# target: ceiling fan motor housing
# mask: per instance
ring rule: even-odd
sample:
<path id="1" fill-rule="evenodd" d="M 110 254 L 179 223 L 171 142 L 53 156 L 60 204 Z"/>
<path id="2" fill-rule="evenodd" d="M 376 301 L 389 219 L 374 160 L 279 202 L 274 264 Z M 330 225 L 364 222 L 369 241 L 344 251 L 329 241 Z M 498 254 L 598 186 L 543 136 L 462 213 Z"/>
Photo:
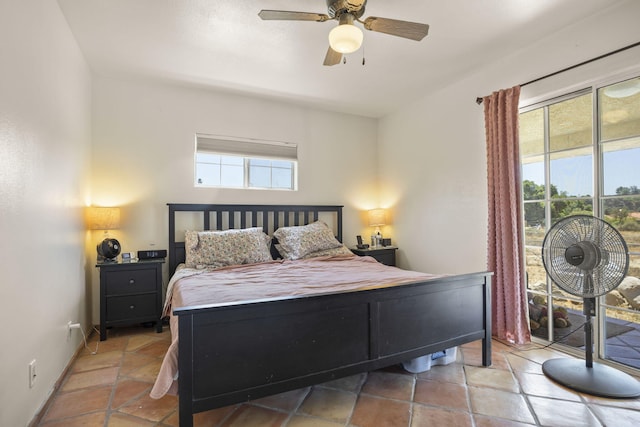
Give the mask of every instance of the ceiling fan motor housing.
<path id="1" fill-rule="evenodd" d="M 355 19 L 359 18 L 364 14 L 365 8 L 366 0 L 326 0 L 329 17 L 333 18 L 340 17 L 343 13 L 348 13 L 353 15 Z"/>

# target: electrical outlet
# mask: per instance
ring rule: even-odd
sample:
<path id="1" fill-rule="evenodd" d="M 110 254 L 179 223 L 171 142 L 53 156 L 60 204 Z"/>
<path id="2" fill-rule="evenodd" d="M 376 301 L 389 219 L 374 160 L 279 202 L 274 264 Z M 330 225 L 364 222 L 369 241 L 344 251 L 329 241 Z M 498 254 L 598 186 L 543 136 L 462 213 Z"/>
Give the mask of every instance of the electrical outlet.
<path id="1" fill-rule="evenodd" d="M 78 323 L 74 323 L 71 321 L 69 321 L 67 325 L 68 329 L 68 333 L 67 338 L 68 341 L 71 337 L 71 334 L 73 329 L 80 329 L 80 324 Z"/>
<path id="2" fill-rule="evenodd" d="M 29 364 L 29 388 L 33 388 L 35 384 L 36 378 L 36 361 L 34 358 Z"/>

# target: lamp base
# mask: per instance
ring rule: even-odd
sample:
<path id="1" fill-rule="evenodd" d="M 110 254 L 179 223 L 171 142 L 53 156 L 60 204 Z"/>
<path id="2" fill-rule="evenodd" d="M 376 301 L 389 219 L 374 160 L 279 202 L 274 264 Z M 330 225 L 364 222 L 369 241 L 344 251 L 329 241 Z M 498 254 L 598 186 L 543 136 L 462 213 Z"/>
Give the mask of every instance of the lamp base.
<path id="1" fill-rule="evenodd" d="M 544 374 L 553 380 L 567 387 L 577 391 L 601 397 L 616 398 L 634 398 L 640 396 L 640 382 L 629 375 L 616 369 L 603 364 L 593 363 L 591 367 L 587 367 L 585 361 L 576 359 L 561 358 L 549 360 L 543 363 L 542 368 Z"/>

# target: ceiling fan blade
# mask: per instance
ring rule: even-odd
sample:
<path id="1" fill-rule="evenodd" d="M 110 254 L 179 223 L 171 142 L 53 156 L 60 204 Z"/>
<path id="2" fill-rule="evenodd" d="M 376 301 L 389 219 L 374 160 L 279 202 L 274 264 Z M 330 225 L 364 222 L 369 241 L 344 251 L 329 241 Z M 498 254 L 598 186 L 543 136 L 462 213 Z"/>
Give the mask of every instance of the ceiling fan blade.
<path id="1" fill-rule="evenodd" d="M 327 53 L 324 60 L 323 65 L 328 66 L 332 66 L 337 64 L 341 62 L 342 57 L 342 53 L 338 52 L 334 50 L 329 46 Z"/>
<path id="2" fill-rule="evenodd" d="M 287 11 L 273 10 L 261 10 L 258 15 L 264 20 L 289 20 L 308 21 L 312 21 L 323 22 L 331 19 L 328 15 L 324 14 L 303 12 Z"/>
<path id="3" fill-rule="evenodd" d="M 364 22 L 364 27 L 368 30 L 379 32 L 387 34 L 419 41 L 423 39 L 428 33 L 429 25 L 420 23 L 375 17 L 368 17 Z"/>

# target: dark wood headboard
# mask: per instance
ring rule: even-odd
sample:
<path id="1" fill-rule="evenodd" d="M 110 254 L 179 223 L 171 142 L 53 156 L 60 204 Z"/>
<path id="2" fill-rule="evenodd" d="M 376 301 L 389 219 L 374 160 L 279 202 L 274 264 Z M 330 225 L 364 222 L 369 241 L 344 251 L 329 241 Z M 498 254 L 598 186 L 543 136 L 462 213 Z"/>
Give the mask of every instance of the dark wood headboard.
<path id="1" fill-rule="evenodd" d="M 177 230 L 178 213 L 190 213 L 195 215 L 189 225 L 189 230 L 217 230 L 238 229 L 252 227 L 262 227 L 266 234 L 271 235 L 278 227 L 306 225 L 319 219 L 324 219 L 322 215 L 329 215 L 327 223 L 333 228 L 337 239 L 342 242 L 342 206 L 316 205 L 245 205 L 223 204 L 178 204 L 168 203 L 169 211 L 169 274 L 173 275 L 177 266 L 185 261 L 184 230 Z M 197 224 L 193 223 L 194 218 Z"/>

